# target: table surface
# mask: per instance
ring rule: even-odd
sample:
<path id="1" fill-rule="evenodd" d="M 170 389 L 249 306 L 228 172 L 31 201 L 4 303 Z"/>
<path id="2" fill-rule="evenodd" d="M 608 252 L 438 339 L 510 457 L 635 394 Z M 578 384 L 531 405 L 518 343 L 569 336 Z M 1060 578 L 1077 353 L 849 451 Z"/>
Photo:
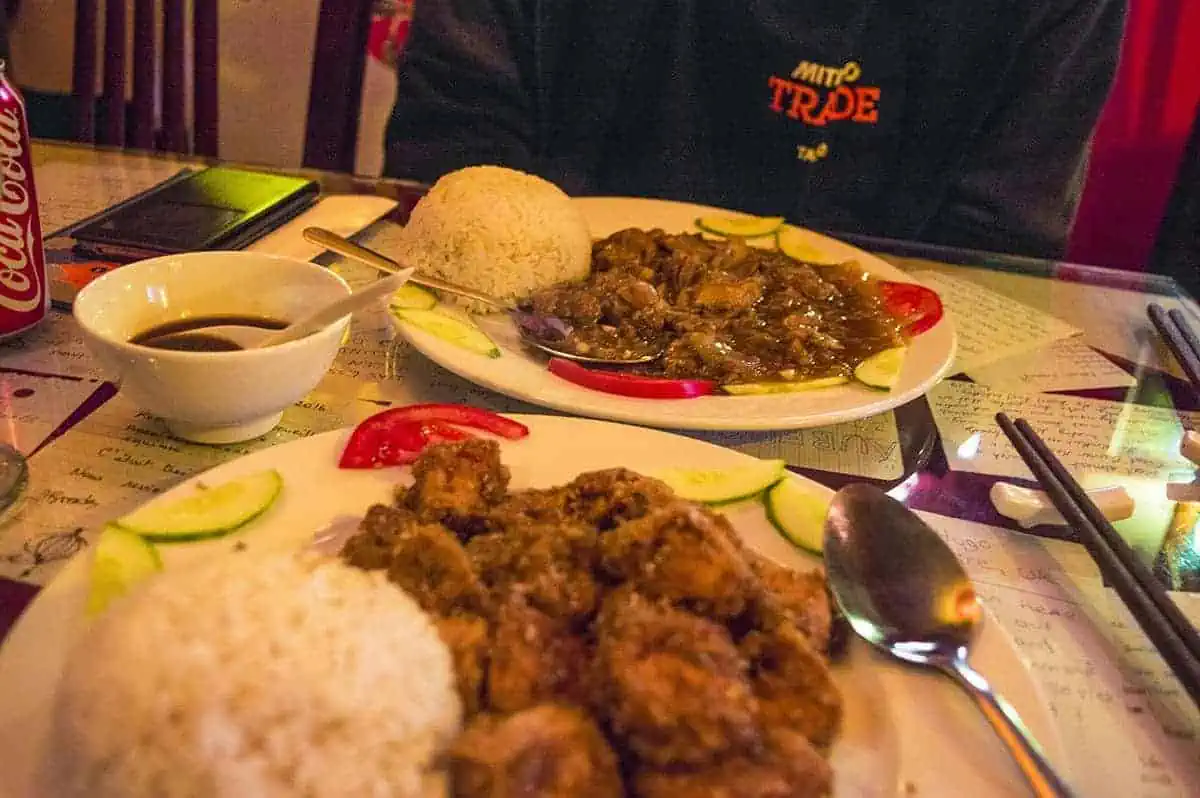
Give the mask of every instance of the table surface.
<path id="1" fill-rule="evenodd" d="M 854 238 L 855 242 L 935 287 L 944 297 L 960 333 L 959 373 L 924 397 L 883 416 L 838 427 L 777 434 L 697 435 L 751 453 L 786 457 L 797 470 L 833 488 L 852 481 L 873 481 L 927 516 L 961 554 L 993 614 L 1012 636 L 1058 717 L 1081 795 L 1200 795 L 1200 716 L 1098 575 L 1083 549 L 1059 526 L 1024 531 L 996 512 L 987 496 L 998 479 L 1029 485 L 1028 474 L 990 419 L 998 409 L 1030 419 L 1085 483 L 1124 485 L 1137 500 L 1138 513 L 1118 526 L 1194 617 L 1200 614 L 1199 506 L 1167 501 L 1165 481 L 1193 478 L 1176 453 L 1182 429 L 1194 427 L 1200 404 L 1151 328 L 1144 309 L 1149 301 L 1197 314 L 1197 306 L 1170 279 L 911 243 Z M 309 398 L 287 412 L 282 426 L 259 441 L 228 447 L 195 446 L 169 438 L 155 420 L 124 401 L 87 354 L 69 312 L 56 309 L 42 326 L 0 344 L 0 437 L 30 456 L 30 478 L 22 499 L 0 519 L 0 640 L 38 591 L 72 555 L 85 550 L 104 521 L 201 470 L 259 448 L 351 424 L 386 405 L 422 401 L 460 401 L 504 411 L 547 412 L 470 385 L 429 363 L 396 338 L 382 311 L 355 319 L 350 337 L 328 377 Z M 181 167 L 175 159 L 40 142 L 33 147 L 44 229 L 53 230 L 152 185 Z M 360 241 L 385 249 L 422 189 L 413 183 L 307 172 L 329 193 L 370 194 L 397 199 L 399 207 L 361 233 Z M 373 272 L 324 253 L 316 258 L 357 285 L 375 278 Z"/>

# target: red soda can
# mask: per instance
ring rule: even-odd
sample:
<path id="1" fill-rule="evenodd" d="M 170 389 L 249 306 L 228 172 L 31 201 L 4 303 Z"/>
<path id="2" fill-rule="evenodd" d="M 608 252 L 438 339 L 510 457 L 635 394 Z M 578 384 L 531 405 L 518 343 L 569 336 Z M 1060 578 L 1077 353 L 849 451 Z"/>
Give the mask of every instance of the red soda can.
<path id="1" fill-rule="evenodd" d="M 18 334 L 34 326 L 48 315 L 50 296 L 34 178 L 25 106 L 22 96 L 7 76 L 3 61 L 0 61 L 0 338 Z"/>

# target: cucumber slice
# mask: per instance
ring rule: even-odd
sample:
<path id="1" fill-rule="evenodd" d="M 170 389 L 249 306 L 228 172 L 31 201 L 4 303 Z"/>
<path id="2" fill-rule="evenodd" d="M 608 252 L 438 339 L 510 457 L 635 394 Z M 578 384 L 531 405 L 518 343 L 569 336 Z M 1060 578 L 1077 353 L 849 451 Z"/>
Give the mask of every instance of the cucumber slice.
<path id="1" fill-rule="evenodd" d="M 756 496 L 776 483 L 784 476 L 786 464 L 784 460 L 763 460 L 743 466 L 725 469 L 694 469 L 678 468 L 665 470 L 657 474 L 657 478 L 669 485 L 683 499 L 711 504 L 723 504 Z"/>
<path id="2" fill-rule="evenodd" d="M 721 386 L 724 392 L 734 395 L 755 395 L 800 392 L 836 386 L 848 383 L 850 378 L 842 376 L 835 376 L 802 381 L 785 382 L 751 383 L 728 384 Z"/>
<path id="3" fill-rule="evenodd" d="M 854 373 L 855 378 L 864 384 L 874 388 L 885 390 L 891 390 L 898 382 L 907 351 L 907 347 L 898 347 L 885 350 L 869 357 L 856 367 Z"/>
<path id="4" fill-rule="evenodd" d="M 171 501 L 155 501 L 115 521 L 121 529 L 140 535 L 150 541 L 163 543 L 180 542 L 219 537 L 244 525 L 267 510 L 279 496 L 283 486 L 282 478 L 276 470 L 268 470 L 216 486 L 199 490 L 194 495 Z"/>
<path id="5" fill-rule="evenodd" d="M 90 617 L 98 615 L 106 609 L 112 601 L 126 594 L 135 585 L 162 570 L 162 563 L 157 551 L 153 545 L 134 533 L 109 525 L 101 533 L 95 545 L 85 613 Z"/>
<path id="6" fill-rule="evenodd" d="M 755 217 L 707 216 L 697 218 L 696 223 L 699 228 L 707 232 L 727 237 L 756 238 L 770 235 L 780 228 L 784 221 L 782 217 Z"/>
<path id="7" fill-rule="evenodd" d="M 820 554 L 823 550 L 824 538 L 824 523 L 830 504 L 830 496 L 815 487 L 791 477 L 783 479 L 767 492 L 765 502 L 768 518 L 780 533 L 798 547 Z"/>
<path id="8" fill-rule="evenodd" d="M 389 301 L 389 306 L 394 309 L 409 309 L 428 310 L 433 308 L 438 302 L 437 297 L 429 291 L 419 286 L 410 283 L 406 283 L 392 295 Z"/>
<path id="9" fill-rule="evenodd" d="M 501 357 L 501 351 L 491 339 L 480 329 L 469 321 L 436 310 L 392 309 L 397 318 L 442 339 L 473 352 L 493 358 Z"/>
<path id="10" fill-rule="evenodd" d="M 776 232 L 777 247 L 785 254 L 794 259 L 808 264 L 825 265 L 836 265 L 839 261 L 825 253 L 816 245 L 810 242 L 806 231 L 788 226 L 784 226 Z"/>

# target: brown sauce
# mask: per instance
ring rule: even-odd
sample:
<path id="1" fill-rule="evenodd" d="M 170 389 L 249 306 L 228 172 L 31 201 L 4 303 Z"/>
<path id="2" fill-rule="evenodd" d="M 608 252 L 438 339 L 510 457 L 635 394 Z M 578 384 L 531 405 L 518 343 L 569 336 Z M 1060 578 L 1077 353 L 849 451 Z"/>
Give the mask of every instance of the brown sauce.
<path id="1" fill-rule="evenodd" d="M 223 316 L 205 316 L 176 320 L 155 326 L 132 337 L 130 343 L 153 348 L 175 351 L 207 352 L 236 351 L 243 348 L 230 339 L 204 332 L 210 328 L 226 325 L 237 325 L 270 330 L 280 330 L 287 326 L 287 322 L 267 317 L 227 315 Z"/>

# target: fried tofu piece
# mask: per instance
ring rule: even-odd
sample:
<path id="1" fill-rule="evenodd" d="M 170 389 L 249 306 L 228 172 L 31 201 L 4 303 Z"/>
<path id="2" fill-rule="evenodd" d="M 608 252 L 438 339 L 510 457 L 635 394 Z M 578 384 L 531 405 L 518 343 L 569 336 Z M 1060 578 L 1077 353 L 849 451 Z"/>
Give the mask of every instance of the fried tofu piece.
<path id="1" fill-rule="evenodd" d="M 758 742 L 757 703 L 745 674 L 745 664 L 725 628 L 710 621 L 664 604 L 652 602 L 626 589 L 610 594 L 596 624 L 597 656 L 602 701 L 601 707 L 616 738 L 643 760 L 655 766 L 701 765 L 752 747 Z"/>
<path id="2" fill-rule="evenodd" d="M 359 525 L 359 532 L 344 542 L 340 555 L 349 565 L 366 570 L 386 569 L 392 561 L 394 545 L 405 529 L 419 523 L 411 511 L 377 503 L 370 508 Z"/>
<path id="3" fill-rule="evenodd" d="M 461 613 L 484 614 L 488 611 L 488 596 L 463 547 L 451 532 L 438 524 L 410 524 L 405 527 L 393 543 L 392 558 L 387 570 L 388 579 L 409 593 L 425 611 L 435 615 L 444 616 Z"/>
<path id="4" fill-rule="evenodd" d="M 802 734 L 816 746 L 824 748 L 831 744 L 840 728 L 842 716 L 842 700 L 825 659 L 796 628 L 783 624 L 769 632 L 753 631 L 742 640 L 741 649 L 750 665 L 750 678 L 760 706 L 760 717 L 764 727 L 790 729 Z"/>
<path id="5" fill-rule="evenodd" d="M 462 702 L 465 717 L 471 717 L 482 709 L 482 691 L 488 656 L 489 628 L 487 621 L 478 616 L 460 615 L 435 618 L 435 623 L 438 633 L 452 654 L 458 690 Z"/>
<path id="6" fill-rule="evenodd" d="M 510 594 L 498 608 L 487 675 L 487 695 L 489 709 L 499 712 L 515 712 L 544 702 L 553 701 L 586 706 L 591 701 L 589 654 L 585 640 L 572 634 L 568 625 L 530 606 L 520 594 Z"/>
<path id="7" fill-rule="evenodd" d="M 422 521 L 442 523 L 460 535 L 468 536 L 483 528 L 483 514 L 504 497 L 510 477 L 510 471 L 501 463 L 499 445 L 495 440 L 470 439 L 461 442 L 437 444 L 427 448 L 413 465 L 414 484 L 403 494 L 406 504 Z"/>
<path id="8" fill-rule="evenodd" d="M 817 650 L 824 652 L 828 650 L 831 636 L 832 610 L 824 573 L 820 570 L 798 571 L 778 564 L 760 555 L 748 553 L 748 559 L 763 589 L 764 594 L 756 613 L 763 628 L 770 628 L 774 620 L 785 620 L 795 626 Z"/>
<path id="9" fill-rule="evenodd" d="M 638 592 L 650 598 L 659 598 L 682 605 L 710 618 L 726 621 L 743 613 L 758 590 L 757 582 L 727 521 L 716 513 L 689 502 L 676 500 L 602 535 L 600 539 L 600 558 L 602 569 L 611 576 L 634 586 Z"/>
<path id="10" fill-rule="evenodd" d="M 488 529 L 492 531 L 508 531 L 521 528 L 530 523 L 539 525 L 567 523 L 571 518 L 566 507 L 571 495 L 565 486 L 546 489 L 532 489 L 513 492 L 509 493 L 487 513 Z"/>
<path id="11" fill-rule="evenodd" d="M 553 525 L 531 521 L 507 531 L 476 536 L 467 543 L 467 551 L 483 582 L 498 594 L 520 593 L 534 606 L 553 617 L 573 621 L 588 618 L 595 610 L 600 592 L 590 566 L 595 558 L 597 536 L 595 530 L 570 522 Z"/>
<path id="12" fill-rule="evenodd" d="M 676 498 L 673 490 L 663 482 L 622 468 L 616 468 L 579 474 L 567 487 L 568 494 L 566 508 L 568 513 L 582 522 L 603 531 L 612 529 L 624 522 L 642 517 L 653 508 L 669 502 Z"/>
<path id="13" fill-rule="evenodd" d="M 732 757 L 699 769 L 667 772 L 648 770 L 639 771 L 634 780 L 636 794 L 642 798 L 820 798 L 831 793 L 833 782 L 832 770 L 828 762 L 802 735 L 784 730 L 774 730 L 767 734 L 764 750 L 755 754 Z"/>
<path id="14" fill-rule="evenodd" d="M 542 704 L 506 717 L 487 714 L 477 716 L 456 740 L 449 753 L 449 764 L 456 798 L 620 798 L 624 794 L 616 756 L 601 732 L 590 718 L 578 709 L 552 704 Z"/>

